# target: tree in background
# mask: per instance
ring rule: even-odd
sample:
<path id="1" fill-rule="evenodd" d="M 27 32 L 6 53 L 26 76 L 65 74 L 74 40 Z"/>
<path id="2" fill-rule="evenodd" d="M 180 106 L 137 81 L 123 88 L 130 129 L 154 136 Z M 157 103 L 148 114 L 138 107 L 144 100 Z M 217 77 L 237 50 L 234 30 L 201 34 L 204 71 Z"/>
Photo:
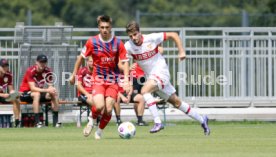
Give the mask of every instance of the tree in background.
<path id="1" fill-rule="evenodd" d="M 123 0 L 125 1 L 117 0 L 62 0 L 23 0 L 1 0 L 0 5 L 0 27 L 14 27 L 16 22 L 26 22 L 28 9 L 32 12 L 32 25 L 53 25 L 56 21 L 61 22 L 67 25 L 72 25 L 75 27 L 97 27 L 95 20 L 98 15 L 106 14 L 111 16 L 114 22 L 113 27 L 124 27 L 129 20 L 136 19 L 136 11 L 139 10 L 141 14 L 139 16 L 142 27 L 204 27 L 233 26 L 237 27 L 241 26 L 242 11 L 244 10 L 248 13 L 249 21 L 249 26 L 276 26 L 276 22 L 275 18 L 276 14 L 276 4 L 275 0 L 220 0 Z"/>

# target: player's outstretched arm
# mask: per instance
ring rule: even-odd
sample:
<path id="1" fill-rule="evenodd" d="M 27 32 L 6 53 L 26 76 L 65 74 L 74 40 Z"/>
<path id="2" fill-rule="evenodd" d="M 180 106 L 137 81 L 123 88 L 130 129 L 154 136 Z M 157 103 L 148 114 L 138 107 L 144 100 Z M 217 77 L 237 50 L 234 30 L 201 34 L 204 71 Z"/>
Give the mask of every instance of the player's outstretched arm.
<path id="1" fill-rule="evenodd" d="M 75 82 L 75 77 L 79 68 L 80 68 L 81 64 L 83 60 L 83 58 L 80 54 L 77 58 L 76 63 L 75 61 L 74 69 L 71 76 L 70 77 L 69 81 L 72 86 Z"/>
<path id="2" fill-rule="evenodd" d="M 175 42 L 178 48 L 179 52 L 179 56 L 180 60 L 184 60 L 186 58 L 186 54 L 182 44 L 181 40 L 179 36 L 176 32 L 166 32 L 166 37 L 169 39 L 173 39 Z"/>

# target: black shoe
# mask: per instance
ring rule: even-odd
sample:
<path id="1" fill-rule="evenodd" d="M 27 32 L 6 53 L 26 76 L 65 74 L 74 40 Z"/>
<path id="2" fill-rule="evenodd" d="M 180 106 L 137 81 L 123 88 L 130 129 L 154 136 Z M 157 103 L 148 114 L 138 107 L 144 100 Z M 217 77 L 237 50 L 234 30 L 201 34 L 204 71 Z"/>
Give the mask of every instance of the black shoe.
<path id="1" fill-rule="evenodd" d="M 149 126 L 147 125 L 149 124 L 144 121 L 140 121 L 142 122 L 137 122 L 136 125 L 139 126 Z"/>
<path id="2" fill-rule="evenodd" d="M 117 120 L 116 124 L 117 122 L 117 126 L 118 126 L 123 122 L 121 120 Z"/>
<path id="3" fill-rule="evenodd" d="M 15 123 L 15 128 L 21 128 L 21 121 L 19 121 Z"/>

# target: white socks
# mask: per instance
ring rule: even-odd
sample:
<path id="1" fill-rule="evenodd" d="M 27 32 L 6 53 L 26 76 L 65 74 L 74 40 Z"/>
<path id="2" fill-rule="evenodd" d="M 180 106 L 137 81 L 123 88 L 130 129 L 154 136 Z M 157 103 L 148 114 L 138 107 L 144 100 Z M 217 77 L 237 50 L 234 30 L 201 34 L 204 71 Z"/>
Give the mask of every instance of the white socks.
<path id="1" fill-rule="evenodd" d="M 145 101 L 148 106 L 150 111 L 153 116 L 155 124 L 156 123 L 161 123 L 161 120 L 159 116 L 158 111 L 154 97 L 149 93 L 147 93 L 143 95 Z"/>
<path id="2" fill-rule="evenodd" d="M 96 131 L 98 135 L 102 135 L 103 130 L 99 128 L 96 130 Z"/>
<path id="3" fill-rule="evenodd" d="M 93 126 L 93 121 L 92 117 L 89 116 L 88 119 L 88 125 Z"/>
<path id="4" fill-rule="evenodd" d="M 189 104 L 183 101 L 182 102 L 179 108 L 178 109 L 182 111 L 188 115 L 190 117 L 198 121 L 202 124 L 203 123 L 203 119 L 201 115 L 199 115 L 196 111 L 191 108 Z"/>

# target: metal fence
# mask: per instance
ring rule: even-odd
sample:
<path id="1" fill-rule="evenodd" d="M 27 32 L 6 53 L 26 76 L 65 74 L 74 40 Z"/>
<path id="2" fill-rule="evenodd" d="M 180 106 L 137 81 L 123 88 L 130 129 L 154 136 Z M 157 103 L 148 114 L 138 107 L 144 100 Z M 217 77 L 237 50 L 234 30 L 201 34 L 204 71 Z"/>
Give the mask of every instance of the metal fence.
<path id="1" fill-rule="evenodd" d="M 171 81 L 175 86 L 180 97 L 187 100 L 193 104 L 202 107 L 209 107 L 216 106 L 214 102 L 219 101 L 233 105 L 238 104 L 237 107 L 249 106 L 247 105 L 241 105 L 245 100 L 247 104 L 263 101 L 270 106 L 275 106 L 276 86 L 276 68 L 274 68 L 276 63 L 276 28 L 245 28 L 142 28 L 141 31 L 146 34 L 153 32 L 178 32 L 186 49 L 187 59 L 181 62 L 178 59 L 178 50 L 174 42 L 170 40 L 163 43 L 164 50 L 164 54 L 171 73 Z M 10 65 L 15 78 L 18 78 L 22 72 L 19 68 L 19 54 L 21 44 L 15 42 L 16 28 L 0 28 L 0 45 L 1 57 L 9 59 Z M 77 45 L 77 52 L 78 54 L 88 38 L 93 35 L 98 34 L 98 28 L 72 28 L 71 39 L 65 41 L 72 45 Z M 113 28 L 113 33 L 123 40 L 128 40 L 126 33 L 124 28 Z M 19 87 L 19 82 L 15 82 L 15 87 Z M 70 64 L 74 64 L 74 60 L 70 60 Z M 72 27 L 68 27 L 69 31 Z"/>

